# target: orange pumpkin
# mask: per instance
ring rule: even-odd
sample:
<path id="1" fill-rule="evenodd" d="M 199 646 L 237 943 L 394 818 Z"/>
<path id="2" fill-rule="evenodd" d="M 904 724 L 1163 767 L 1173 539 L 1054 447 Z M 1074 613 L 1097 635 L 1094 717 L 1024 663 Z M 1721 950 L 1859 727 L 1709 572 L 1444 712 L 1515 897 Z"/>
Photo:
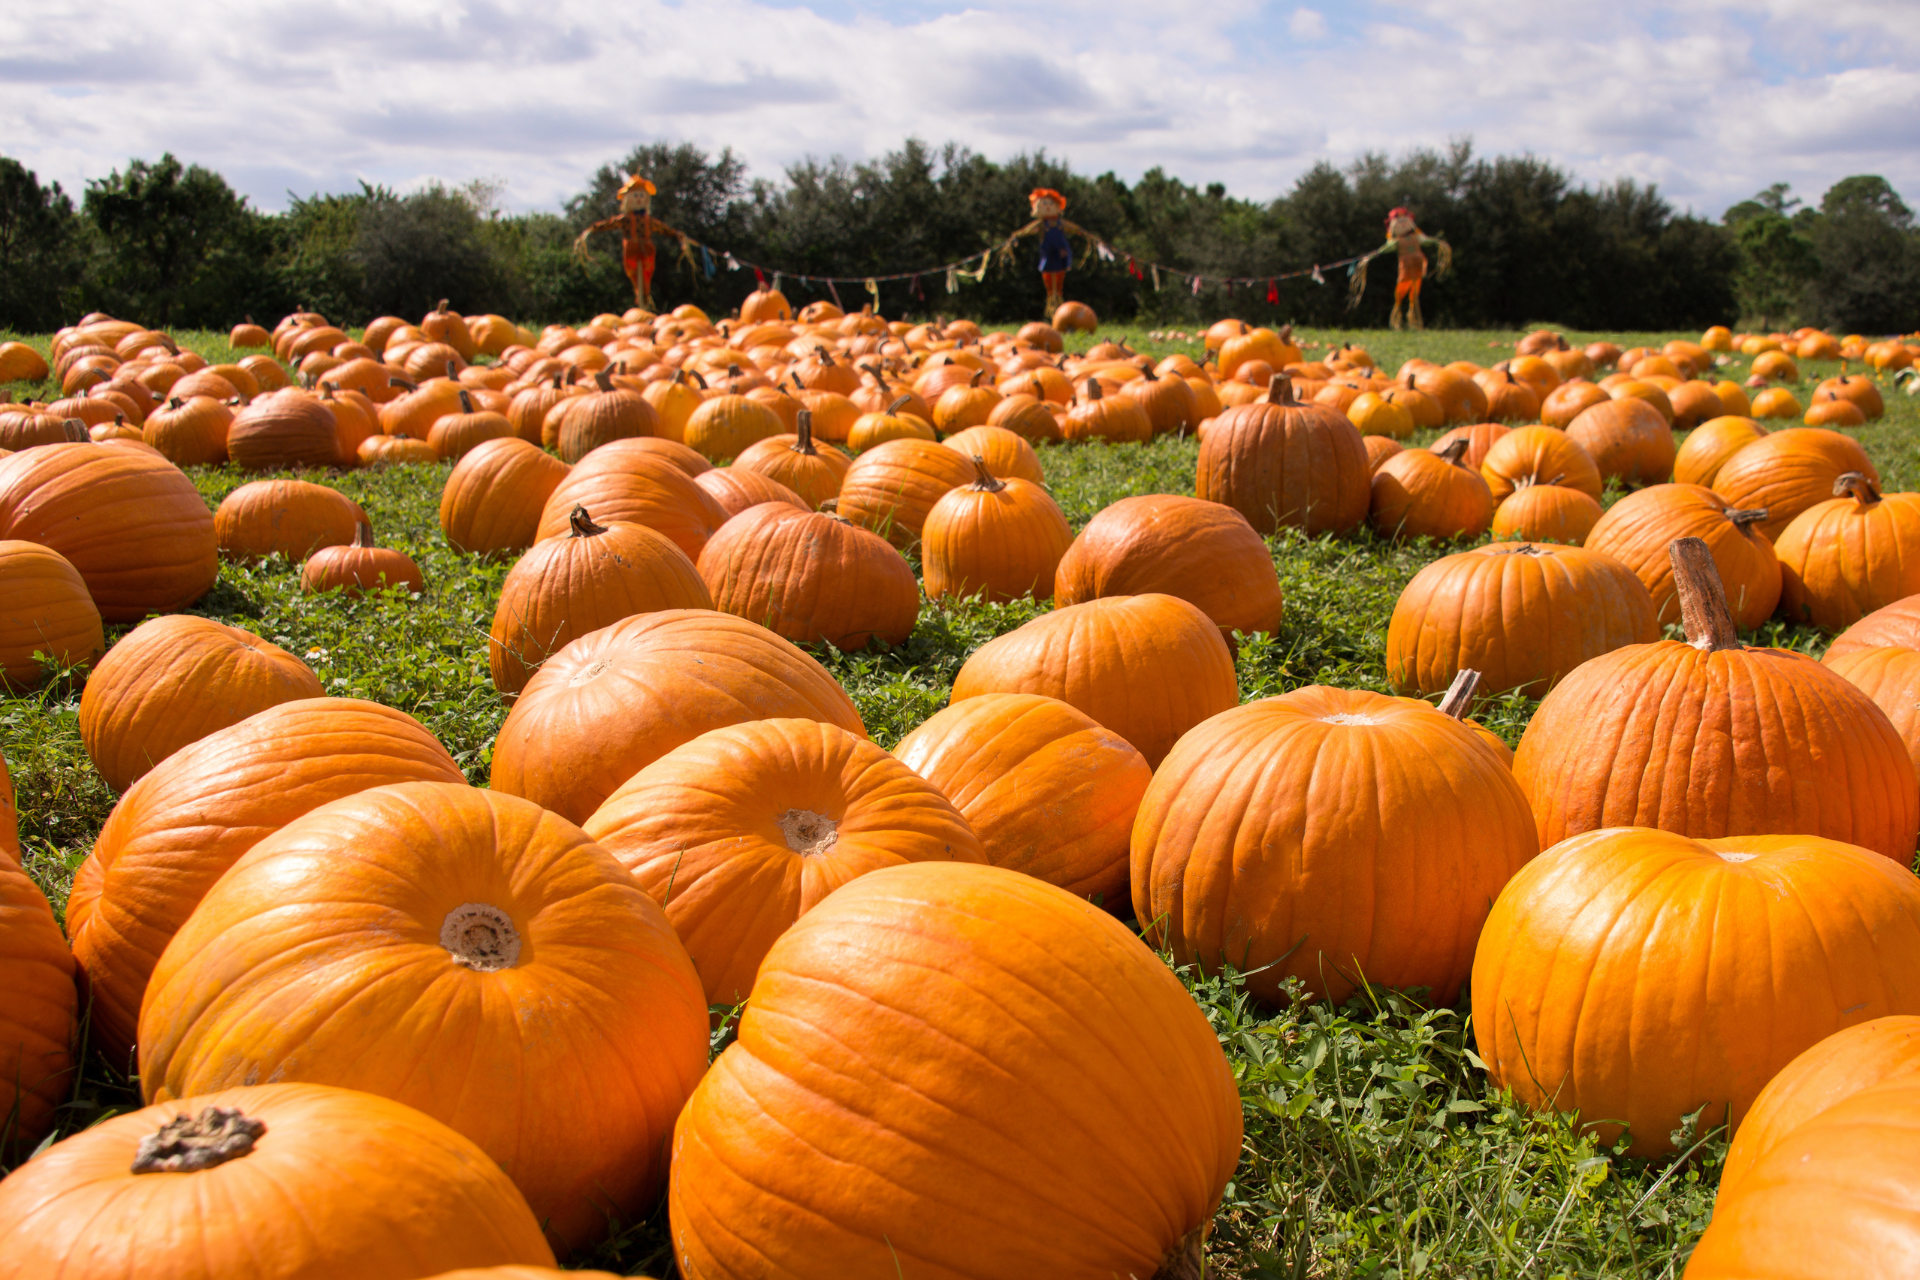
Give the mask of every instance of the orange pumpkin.
<path id="1" fill-rule="evenodd" d="M 1569 437 L 1588 452 L 1603 477 L 1618 478 L 1629 486 L 1663 483 L 1671 476 L 1677 452 L 1667 418 L 1643 398 L 1627 397 L 1610 399 L 1584 409 L 1565 429 Z"/>
<path id="2" fill-rule="evenodd" d="M 468 451 L 452 469 L 443 488 L 439 508 L 440 525 L 449 545 L 460 552 L 485 556 L 524 551 L 534 544 L 544 504 L 569 472 L 567 465 L 522 439 L 512 436 L 483 442 Z"/>
<path id="3" fill-rule="evenodd" d="M 728 515 L 729 520 L 753 507 L 765 504 L 781 504 L 803 512 L 812 510 L 801 496 L 780 482 L 763 473 L 735 465 L 711 468 L 695 477 L 696 484 L 713 498 Z"/>
<path id="4" fill-rule="evenodd" d="M 1177 963 L 1230 964 L 1248 975 L 1248 988 L 1267 1001 L 1283 1001 L 1283 981 L 1295 976 L 1316 996 L 1340 1002 L 1362 982 L 1429 988 L 1438 1004 L 1450 1003 L 1468 972 L 1475 938 L 1494 894 L 1538 851 L 1531 816 L 1515 778 L 1463 723 L 1425 704 L 1363 691 L 1312 686 L 1224 711 L 1188 734 L 1158 768 L 1144 797 L 1132 836 L 1132 898 L 1150 942 L 1171 948 Z"/>
<path id="5" fill-rule="evenodd" d="M 361 505 L 328 486 L 300 480 L 260 480 L 238 486 L 223 499 L 213 516 L 219 554 L 230 560 L 248 564 L 276 553 L 289 560 L 302 560 L 323 547 L 349 544 L 366 515 Z"/>
<path id="6" fill-rule="evenodd" d="M 1388 631 L 1386 665 L 1390 685 L 1402 695 L 1428 695 L 1446 690 L 1463 668 L 1477 670 L 1489 692 L 1519 691 L 1540 698 L 1582 663 L 1626 645 L 1650 643 L 1660 637 L 1653 601 L 1632 571 L 1611 557 L 1586 548 L 1504 542 L 1453 554 L 1429 564 L 1408 583 L 1395 605 Z"/>
<path id="7" fill-rule="evenodd" d="M 630 523 L 643 525 L 670 538 L 690 559 L 696 559 L 706 542 L 728 517 L 728 510 L 686 472 L 647 447 L 644 440 L 619 440 L 602 446 L 574 467 L 549 495 L 536 532 L 536 541 L 568 534 L 573 509 L 584 506 L 603 523 Z"/>
<path id="8" fill-rule="evenodd" d="M 630 617 L 582 636 L 549 658 L 523 689 L 495 741 L 490 786 L 525 797 L 572 820 L 584 821 L 612 792 L 646 764 L 708 730 L 748 720 L 799 717 L 820 720 L 864 736 L 864 727 L 850 699 L 820 663 L 764 627 L 725 613 L 679 608 Z"/>
<path id="9" fill-rule="evenodd" d="M 922 562 L 927 599 L 979 596 L 996 603 L 1028 596 L 1040 601 L 1052 598 L 1056 568 L 1074 536 L 1057 504 L 1039 484 L 1018 478 L 996 479 L 981 456 L 973 458 L 977 474 L 973 482 L 950 490 L 930 508 L 922 528 Z"/>
<path id="10" fill-rule="evenodd" d="M 707 1016 L 697 975 L 663 914 L 616 862 L 575 826 L 522 799 L 461 784 L 419 782 L 366 790 L 309 813 L 256 844 L 211 888 L 159 961 L 142 1004 L 139 1041 L 142 1090 L 154 1101 L 190 1096 L 252 1079 L 295 1080 L 361 1090 L 418 1108 L 468 1137 L 507 1171 L 563 1252 L 600 1238 L 612 1213 L 630 1219 L 651 1204 L 665 1179 L 665 1134 L 705 1065 Z M 370 1034 L 387 1050 L 365 1052 Z"/>
<path id="11" fill-rule="evenodd" d="M 855 459 L 842 483 L 836 509 L 843 517 L 886 538 L 895 546 L 904 550 L 918 541 L 930 510 L 945 493 L 976 478 L 971 460 L 930 440 L 894 439 L 867 451 Z"/>
<path id="12" fill-rule="evenodd" d="M 108 622 L 136 622 L 151 612 L 168 613 L 186 608 L 213 587 L 218 568 L 213 517 L 200 494 L 178 468 L 143 448 L 71 443 L 41 446 L 0 458 L 0 539 L 40 543 L 63 556 L 81 576 L 102 618 Z"/>
<path id="13" fill-rule="evenodd" d="M 366 1094 L 306 1084 L 275 1083 L 185 1099 L 115 1116 L 50 1148 L 0 1185 L 0 1275 L 10 1280 L 56 1275 L 75 1280 L 182 1280 L 244 1275 L 254 1280 L 312 1280 L 346 1275 L 361 1280 L 414 1280 L 425 1270 L 446 1266 L 555 1262 L 538 1222 L 506 1174 L 471 1141 L 412 1108 Z M 288 1204 L 298 1204 L 298 1229 L 287 1227 Z"/>
<path id="14" fill-rule="evenodd" d="M 1083 386 L 1084 396 L 1066 415 L 1061 425 L 1063 439 L 1069 442 L 1097 441 L 1108 444 L 1147 441 L 1153 437 L 1153 423 L 1139 401 L 1126 395 L 1105 393 L 1098 378 L 1088 378 Z"/>
<path id="15" fill-rule="evenodd" d="M 829 444 L 824 450 L 815 446 L 813 434 L 813 413 L 803 410 L 798 417 L 796 434 L 769 437 L 747 447 L 734 462 L 734 467 L 759 472 L 796 494 L 807 509 L 817 509 L 837 496 L 852 460 Z"/>
<path id="16" fill-rule="evenodd" d="M 1674 579 L 1687 640 L 1628 646 L 1584 664 L 1545 697 L 1522 737 L 1513 769 L 1533 805 L 1543 846 L 1601 827 L 1649 826 L 1700 839 L 1769 834 L 1802 834 L 1855 843 L 1907 865 L 1920 829 L 1920 789 L 1908 751 L 1883 712 L 1843 678 L 1801 654 L 1741 645 L 1706 543 L 1685 537 L 1673 543 Z"/>
<path id="17" fill-rule="evenodd" d="M 1915 595 L 1880 608 L 1848 628 L 1834 639 L 1825 651 L 1823 662 L 1831 667 L 1842 656 L 1864 649 L 1886 647 L 1920 648 L 1920 595 Z"/>
<path id="18" fill-rule="evenodd" d="M 1586 832 L 1557 844 L 1524 869 L 1501 892 L 1481 934 L 1473 968 L 1473 1026 L 1491 1080 L 1531 1107 L 1579 1111 L 1608 1145 L 1627 1127 L 1633 1156 L 1666 1155 L 1680 1120 L 1704 1107 L 1702 1128 L 1726 1123 L 1735 1131 L 1765 1084 L 1796 1055 L 1843 1027 L 1893 1013 L 1920 1012 L 1920 883 L 1901 865 L 1845 843 L 1802 835 L 1745 835 L 1701 840 L 1666 831 L 1630 827 Z"/>
<path id="19" fill-rule="evenodd" d="M 736 457 L 754 442 L 784 433 L 788 427 L 773 410 L 745 395 L 723 394 L 702 402 L 690 415 L 683 429 L 683 441 L 715 464 Z"/>
<path id="20" fill-rule="evenodd" d="M 504 414 L 476 406 L 469 390 L 464 387 L 457 392 L 457 409 L 434 419 L 425 438 L 440 459 L 458 461 L 482 443 L 514 436 L 514 431 Z"/>
<path id="21" fill-rule="evenodd" d="M 875 637 L 888 645 L 902 644 L 918 621 L 920 595 L 910 566 L 887 541 L 838 516 L 771 501 L 749 509 L 725 524 L 702 552 L 697 567 L 717 609 L 763 625 L 776 634 L 797 643 L 826 642 L 841 650 L 862 649 Z"/>
<path id="22" fill-rule="evenodd" d="M 1678 538 L 1694 537 L 1706 542 L 1737 627 L 1756 628 L 1773 614 L 1781 595 L 1782 573 L 1772 542 L 1757 527 L 1767 518 L 1765 510 L 1736 510 L 1712 490 L 1689 484 L 1652 485 L 1620 500 L 1604 514 L 1590 532 L 1584 545 L 1590 550 L 1601 551 L 1626 565 L 1638 576 L 1652 597 L 1662 626 L 1682 620 L 1669 547 Z"/>
<path id="23" fill-rule="evenodd" d="M 1834 481 L 1834 498 L 1803 511 L 1782 532 L 1775 548 L 1782 570 L 1781 610 L 1790 620 L 1809 623 L 1834 632 L 1852 624 L 1870 612 L 1920 592 L 1920 495 L 1899 493 L 1883 495 L 1863 474 L 1849 472 Z"/>
<path id="24" fill-rule="evenodd" d="M 384 591 L 398 587 L 411 595 L 424 591 L 424 579 L 418 566 L 406 553 L 377 545 L 370 522 L 362 520 L 351 543 L 346 546 L 330 546 L 314 552 L 302 566 L 301 591 L 311 594 L 339 590 L 354 599 L 369 591 Z"/>
<path id="25" fill-rule="evenodd" d="M 896 1256 L 916 1270 L 970 1280 L 1043 1274 L 1055 1280 L 1107 1280 L 1108 1276 L 1199 1275 L 1205 1232 L 1239 1157 L 1242 1134 L 1237 1090 L 1216 1036 L 1173 974 L 1113 917 L 1061 890 L 1002 868 L 927 862 L 878 870 L 842 888 L 782 935 L 763 962 L 736 1039 L 710 1068 L 676 1126 L 669 1209 L 678 1261 L 689 1275 L 744 1275 L 771 1267 L 798 1280 L 894 1274 Z M 1007 1151 L 1007 1159 L 928 1160 L 930 1134 L 959 1135 L 971 1151 Z M 1061 1189 L 1099 1185 L 1101 1194 L 1061 1201 Z M 1113 1141 L 1113 1117 L 1128 1115 L 1126 1141 Z"/>
<path id="26" fill-rule="evenodd" d="M 180 467 L 218 464 L 227 460 L 226 438 L 235 414 L 227 405 L 209 397 L 198 396 L 185 400 L 174 398 L 148 416 L 142 437 L 169 461 Z"/>
<path id="27" fill-rule="evenodd" d="M 1603 481 L 1595 462 L 1582 446 L 1564 432 L 1539 425 L 1519 427 L 1498 437 L 1485 451 L 1478 466 L 1496 504 L 1519 488 L 1523 478 L 1535 484 L 1551 484 L 1579 491 L 1598 502 L 1603 492 Z"/>
<path id="28" fill-rule="evenodd" d="M 1058 441 L 1064 438 L 1059 418 L 1046 402 L 1034 394 L 1020 393 L 1007 395 L 989 416 L 987 425 L 1001 427 L 1033 442 Z"/>
<path id="29" fill-rule="evenodd" d="M 1121 499 L 1096 513 L 1067 549 L 1054 574 L 1054 597 L 1058 605 L 1077 605 L 1097 598 L 1158 593 L 1179 597 L 1199 607 L 1224 633 L 1274 633 L 1282 620 L 1284 603 L 1274 562 L 1264 542 L 1239 512 L 1222 504 L 1178 495 L 1145 495 Z"/>
<path id="30" fill-rule="evenodd" d="M 1042 695 L 1009 693 L 972 697 L 934 714 L 899 742 L 893 755 L 949 798 L 979 836 L 988 862 L 1039 878 L 1124 916 L 1128 908 L 1128 850 L 1131 827 L 1152 773 L 1143 756 L 1123 739 L 1066 703 Z"/>
<path id="31" fill-rule="evenodd" d="M 1837 656 L 1830 653 L 1823 663 L 1870 697 L 1882 710 L 1907 746 L 1910 756 L 1920 771 L 1920 652 L 1901 647 L 1852 649 Z"/>
<path id="32" fill-rule="evenodd" d="M 1405 450 L 1385 460 L 1371 478 L 1370 522 L 1379 533 L 1391 537 L 1429 537 L 1442 540 L 1458 537 L 1478 537 L 1490 524 L 1495 506 L 1486 481 L 1464 461 L 1470 444 L 1464 437 L 1450 442 L 1440 452 L 1418 449 Z"/>
<path id="33" fill-rule="evenodd" d="M 228 429 L 226 441 L 228 455 L 235 465 L 247 471 L 331 467 L 338 462 L 337 425 L 332 411 L 320 399 L 301 389 L 290 388 L 255 398 L 237 413 Z"/>
<path id="34" fill-rule="evenodd" d="M 882 867 L 927 860 L 986 861 L 981 842 L 943 792 L 882 749 L 836 726 L 805 719 L 772 719 L 716 728 L 667 753 L 636 773 L 590 817 L 584 828 L 665 911 L 700 973 L 708 1005 L 734 1005 L 745 999 L 762 960 L 780 934 L 842 884 Z"/>
<path id="35" fill-rule="evenodd" d="M 0 629 L 0 687 L 24 689 L 39 685 L 49 670 L 36 655 L 45 654 L 54 668 L 90 665 L 106 649 L 100 613 L 79 573 L 59 553 L 32 541 L 0 540 Z"/>
<path id="36" fill-rule="evenodd" d="M 158 956 L 210 886 L 260 838 L 322 804 L 369 787 L 410 780 L 464 781 L 449 754 L 418 722 L 401 712 L 358 699 L 314 698 L 276 705 L 177 751 L 131 786 L 111 813 L 75 878 L 65 923 L 89 990 L 92 1043 L 117 1065 L 126 1059 L 147 981 Z"/>
<path id="37" fill-rule="evenodd" d="M 0 986 L 8 995 L 0 1005 L 0 1136 L 0 1158 L 13 1165 L 25 1159 L 54 1125 L 56 1109 L 72 1095 L 77 1000 L 74 963 L 45 896 L 19 865 L 17 841 L 11 831 L 0 831 Z M 10 784 L 0 783 L 7 817 L 12 818 Z M 10 1239 L 5 1253 L 11 1255 L 15 1247 Z"/>
<path id="38" fill-rule="evenodd" d="M 166 615 L 143 623 L 117 642 L 91 673 L 81 700 L 78 725 L 82 742 L 97 771 L 113 790 L 121 793 L 174 752 L 270 707 L 295 700 L 322 697 L 321 681 L 300 658 L 246 630 L 192 615 Z"/>
<path id="39" fill-rule="evenodd" d="M 1002 426 L 982 425 L 969 428 L 947 437 L 941 444 L 965 457 L 982 459 L 992 475 L 1002 479 L 1018 478 L 1037 484 L 1044 484 L 1044 475 L 1037 453 L 1023 436 Z"/>
<path id="40" fill-rule="evenodd" d="M 615 386 L 609 374 L 603 369 L 593 374 L 597 389 L 565 401 L 556 436 L 557 450 L 564 462 L 576 463 L 592 451 L 614 440 L 653 436 L 660 433 L 660 419 L 653 406 L 637 391 Z"/>
<path id="41" fill-rule="evenodd" d="M 1233 507 L 1246 517 L 1257 533 L 1270 534 L 1283 526 L 1300 527 L 1309 534 L 1350 531 L 1368 516 L 1371 472 L 1359 432 L 1341 413 L 1324 405 L 1300 403 L 1293 398 L 1290 380 L 1277 374 L 1265 400 L 1224 410 L 1203 435 L 1196 468 L 1196 496 Z"/>
<path id="42" fill-rule="evenodd" d="M 1846 473 L 1857 472 L 1877 487 L 1880 482 L 1879 473 L 1857 441 L 1830 429 L 1801 427 L 1773 432 L 1744 446 L 1722 464 L 1711 487 L 1733 507 L 1768 511 L 1757 528 L 1775 543 L 1796 515 L 1832 498 L 1835 483 Z"/>
<path id="43" fill-rule="evenodd" d="M 370 468 L 381 468 L 404 465 L 431 465 L 439 461 L 438 453 L 425 441 L 407 436 L 375 435 L 362 441 L 357 453 L 360 464 Z"/>
<path id="44" fill-rule="evenodd" d="M 951 703 L 988 693 L 1037 693 L 1063 700 L 1122 737 L 1141 752 L 1151 766 L 1157 766 L 1180 736 L 1204 719 L 1238 703 L 1238 686 L 1232 658 L 1216 625 L 1197 606 L 1168 594 L 1105 597 L 1048 612 L 976 649 L 955 677 Z"/>
<path id="45" fill-rule="evenodd" d="M 1586 493 L 1551 483 L 1536 483 L 1524 476 L 1518 488 L 1501 501 L 1495 510 L 1489 530 L 1496 541 L 1509 542 L 1529 541 L 1559 543 L 1580 547 L 1603 513 L 1599 503 Z"/>
<path id="46" fill-rule="evenodd" d="M 1198 421 L 1198 406 L 1192 387 L 1180 376 L 1160 376 L 1149 369 L 1142 371 L 1142 377 L 1127 384 L 1123 393 L 1140 405 L 1147 417 L 1153 435 L 1186 434 Z"/>
<path id="47" fill-rule="evenodd" d="M 1674 482 L 1711 487 L 1725 462 L 1741 449 L 1767 434 L 1766 429 L 1749 417 L 1716 416 L 1703 422 L 1690 432 L 1677 454 L 1674 467 Z"/>

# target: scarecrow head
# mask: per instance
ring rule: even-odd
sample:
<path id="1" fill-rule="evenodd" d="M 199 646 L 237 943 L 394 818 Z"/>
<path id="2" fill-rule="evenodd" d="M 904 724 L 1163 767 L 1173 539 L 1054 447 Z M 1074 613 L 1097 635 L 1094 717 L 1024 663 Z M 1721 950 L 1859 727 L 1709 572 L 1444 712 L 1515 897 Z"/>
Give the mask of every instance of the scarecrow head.
<path id="1" fill-rule="evenodd" d="M 657 190 L 652 182 L 637 174 L 630 174 L 615 193 L 623 213 L 645 214 L 649 212 L 651 199 Z"/>
<path id="2" fill-rule="evenodd" d="M 1389 238 L 1397 238 L 1414 231 L 1416 226 L 1413 216 L 1407 208 L 1397 207 L 1389 212 L 1386 222 L 1386 230 Z"/>
<path id="3" fill-rule="evenodd" d="M 1032 191 L 1029 197 L 1032 214 L 1038 218 L 1056 218 L 1062 215 L 1067 202 L 1062 194 L 1052 189 L 1040 188 Z"/>

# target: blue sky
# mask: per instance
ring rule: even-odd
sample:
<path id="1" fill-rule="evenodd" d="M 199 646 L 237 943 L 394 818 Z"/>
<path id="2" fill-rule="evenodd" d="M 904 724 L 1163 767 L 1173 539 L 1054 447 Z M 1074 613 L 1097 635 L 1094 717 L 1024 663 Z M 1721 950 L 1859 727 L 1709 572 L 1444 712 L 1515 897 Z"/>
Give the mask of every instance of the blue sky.
<path id="1" fill-rule="evenodd" d="M 1471 138 L 1480 154 L 1534 152 L 1596 185 L 1623 176 L 1656 183 L 1676 203 L 1710 215 L 1778 180 L 1810 200 L 1848 173 L 1878 172 L 1920 204 L 1920 4 L 1913 0 L 1715 0 L 1570 6 L 1447 0 L 1334 4 L 1128 0 L 1082 3 L 664 0 L 170 0 L 166 5 L 45 0 L 0 12 L 0 151 L 74 190 L 134 157 L 169 151 L 218 170 L 263 208 L 283 208 L 289 193 L 355 189 L 360 179 L 406 188 L 431 180 L 505 179 L 504 205 L 551 209 L 635 142 L 666 139 L 733 147 L 761 177 L 804 157 L 880 155 L 911 135 L 1000 158 L 1042 146 L 1082 170 L 1134 178 L 1151 167 L 1258 200 L 1284 193 L 1311 164 Z"/>

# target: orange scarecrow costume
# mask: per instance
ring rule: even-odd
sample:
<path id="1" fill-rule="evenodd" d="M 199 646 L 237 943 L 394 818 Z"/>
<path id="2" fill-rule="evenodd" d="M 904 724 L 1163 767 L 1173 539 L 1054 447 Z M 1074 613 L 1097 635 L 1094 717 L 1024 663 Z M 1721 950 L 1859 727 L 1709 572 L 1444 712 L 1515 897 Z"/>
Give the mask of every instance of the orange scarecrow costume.
<path id="1" fill-rule="evenodd" d="M 621 214 L 594 223 L 581 232 L 573 244 L 575 256 L 582 261 L 590 260 L 587 240 L 598 231 L 619 230 L 622 235 L 623 266 L 633 285 L 635 306 L 652 309 L 651 285 L 656 263 L 654 236 L 664 234 L 678 238 L 683 256 L 689 252 L 689 240 L 685 234 L 651 216 L 649 207 L 657 189 L 651 181 L 637 174 L 630 174 L 616 192 Z"/>
<path id="2" fill-rule="evenodd" d="M 1390 251 L 1397 253 L 1399 271 L 1393 308 L 1390 314 L 1390 327 L 1395 330 L 1403 328 L 1402 307 L 1406 308 L 1405 324 L 1413 329 L 1424 329 L 1424 323 L 1419 301 L 1420 290 L 1427 271 L 1425 245 L 1437 246 L 1438 261 L 1435 278 L 1443 277 L 1451 266 L 1451 248 L 1444 239 L 1427 235 L 1418 228 L 1410 211 L 1402 206 L 1389 211 L 1386 223 L 1387 239 L 1383 246 L 1361 257 L 1350 270 L 1349 310 L 1357 304 L 1365 290 L 1367 264 L 1375 257 Z"/>

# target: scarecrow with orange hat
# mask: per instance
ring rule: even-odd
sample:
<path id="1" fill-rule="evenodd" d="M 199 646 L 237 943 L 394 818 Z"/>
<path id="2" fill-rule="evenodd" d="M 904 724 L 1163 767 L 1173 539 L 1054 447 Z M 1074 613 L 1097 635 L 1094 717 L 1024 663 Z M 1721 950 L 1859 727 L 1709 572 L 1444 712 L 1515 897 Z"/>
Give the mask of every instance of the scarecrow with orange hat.
<path id="1" fill-rule="evenodd" d="M 597 231 L 619 230 L 622 235 L 623 266 L 633 285 L 635 305 L 650 310 L 652 306 L 650 289 L 656 262 L 654 237 L 661 234 L 672 235 L 679 240 L 683 254 L 688 253 L 687 235 L 650 216 L 651 199 L 657 193 L 654 183 L 639 174 L 630 174 L 616 192 L 621 212 L 617 215 L 594 223 L 581 232 L 574 242 L 574 252 L 582 262 L 591 258 L 586 242 Z"/>
<path id="2" fill-rule="evenodd" d="M 1031 192 L 1029 198 L 1033 221 L 1010 236 L 1005 247 L 1010 252 L 1014 241 L 1037 233 L 1040 237 L 1039 269 L 1046 289 L 1046 312 L 1051 316 L 1064 301 L 1064 283 L 1067 272 L 1071 269 L 1073 256 L 1069 232 L 1096 243 L 1099 239 L 1062 217 L 1067 200 L 1059 191 L 1039 187 Z"/>
<path id="3" fill-rule="evenodd" d="M 1386 221 L 1386 241 L 1383 246 L 1361 257 L 1350 270 L 1349 309 L 1357 304 L 1365 290 L 1367 265 L 1372 258 L 1391 251 L 1397 253 L 1399 267 L 1393 308 L 1390 314 L 1390 327 L 1396 331 L 1403 327 L 1402 309 L 1404 305 L 1406 326 L 1417 330 L 1425 328 L 1418 297 L 1428 268 L 1424 246 L 1437 246 L 1438 263 L 1434 278 L 1442 277 L 1451 267 L 1451 248 L 1444 239 L 1428 236 L 1418 228 L 1411 211 L 1404 207 L 1396 207 L 1389 212 Z"/>

